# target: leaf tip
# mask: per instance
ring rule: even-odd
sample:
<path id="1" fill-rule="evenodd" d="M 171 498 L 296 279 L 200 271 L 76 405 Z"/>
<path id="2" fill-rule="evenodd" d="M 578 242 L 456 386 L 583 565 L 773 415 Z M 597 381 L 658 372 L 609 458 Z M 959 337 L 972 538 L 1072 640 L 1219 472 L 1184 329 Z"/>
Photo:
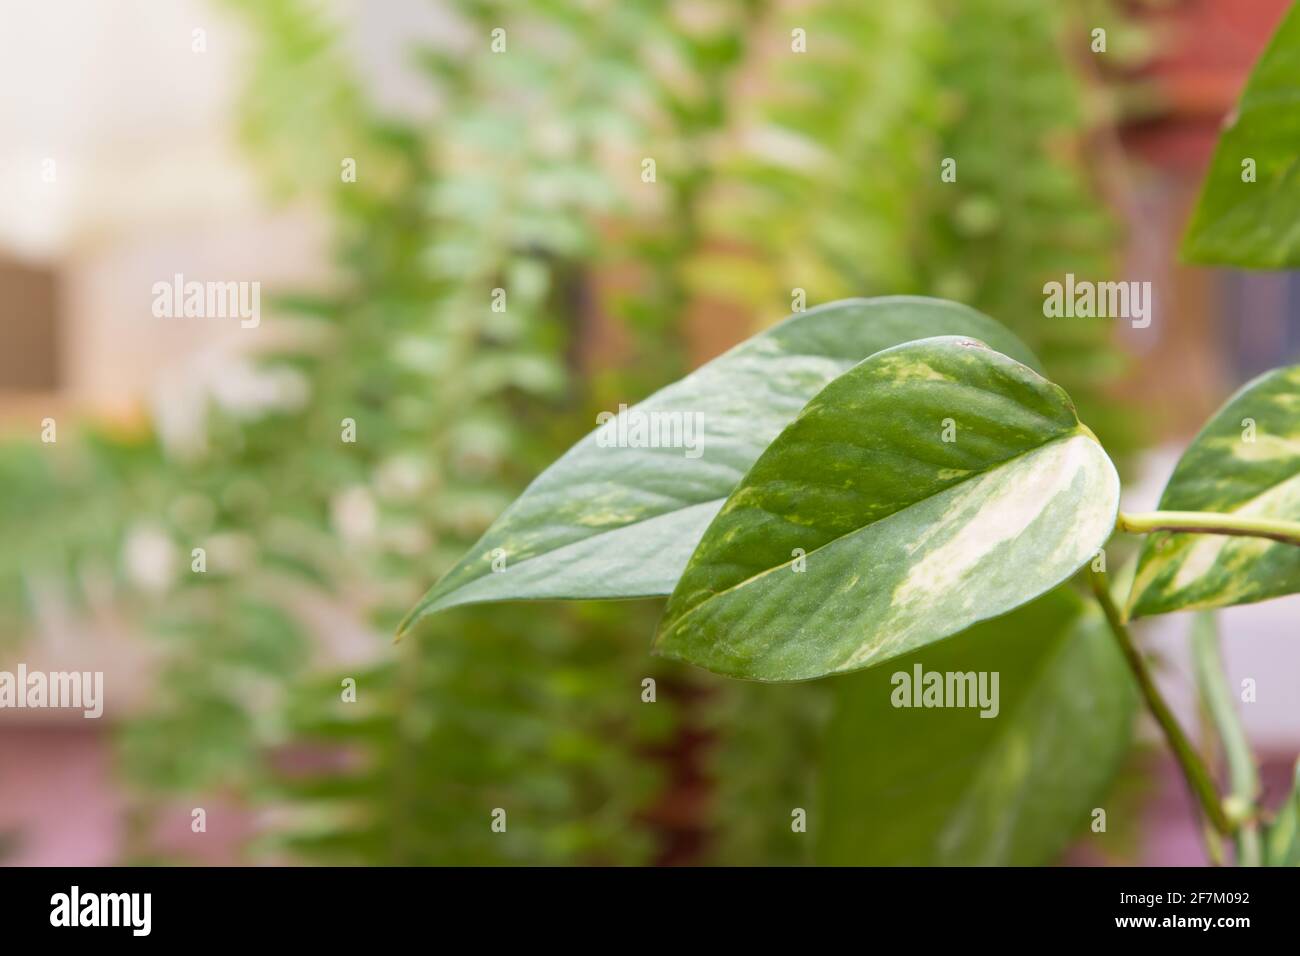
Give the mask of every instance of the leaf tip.
<path id="1" fill-rule="evenodd" d="M 409 611 L 396 628 L 394 633 L 392 642 L 394 645 L 398 644 L 415 623 L 426 614 L 424 602 L 421 602 Z"/>

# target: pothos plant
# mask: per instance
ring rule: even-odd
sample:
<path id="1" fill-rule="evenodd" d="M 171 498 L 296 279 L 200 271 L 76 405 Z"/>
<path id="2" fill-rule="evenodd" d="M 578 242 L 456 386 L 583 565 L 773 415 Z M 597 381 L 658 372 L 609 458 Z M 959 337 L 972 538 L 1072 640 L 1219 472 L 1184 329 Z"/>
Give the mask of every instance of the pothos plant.
<path id="1" fill-rule="evenodd" d="M 1103 446 L 1025 346 L 995 321 L 959 304 L 916 296 L 842 301 L 791 316 L 603 424 L 542 473 L 411 612 L 401 630 L 425 615 L 460 605 L 507 600 L 624 598 L 668 595 L 667 607 L 654 640 L 654 652 L 730 677 L 759 681 L 802 681 L 890 664 L 968 631 L 944 660 L 960 671 L 974 668 L 981 641 L 999 642 L 1001 629 L 1039 629 L 1045 644 L 1089 617 L 1104 619 L 1118 644 L 1063 646 L 1051 666 L 1067 664 L 1072 685 L 1054 702 L 1014 696 L 1017 708 L 1043 708 L 1048 722 L 1124 676 L 1107 663 L 1108 654 L 1125 661 L 1216 834 L 1238 840 L 1241 862 L 1299 861 L 1294 794 L 1270 828 L 1246 783 L 1224 797 L 1162 698 L 1127 627 L 1133 617 L 1253 602 L 1300 590 L 1300 366 L 1277 369 L 1247 384 L 1213 417 L 1184 453 L 1154 513 L 1120 512 L 1120 479 Z M 1117 534 L 1145 536 L 1127 594 L 1116 594 L 1106 576 L 1106 545 Z M 1232 710 L 1217 663 L 1209 652 L 1200 657 L 1211 702 Z M 1069 582 L 1082 571 L 1102 613 L 1082 607 Z M 1037 737 L 1031 745 L 1089 748 L 1089 742 Z M 990 781 L 974 802 L 998 800 L 998 784 Z M 681 447 L 690 422 L 699 423 L 691 448 Z M 1033 820 L 1013 820 L 1011 838 Z"/>
<path id="2" fill-rule="evenodd" d="M 733 678 L 791 682 L 858 671 L 835 681 L 838 714 L 826 734 L 817 858 L 830 863 L 1030 863 L 1048 861 L 1076 831 L 1124 757 L 1133 698 L 1140 693 L 1165 736 L 1205 817 L 1207 849 L 1216 863 L 1231 839 L 1238 864 L 1300 865 L 1300 783 L 1269 813 L 1222 667 L 1212 609 L 1300 593 L 1300 365 L 1276 369 L 1243 386 L 1208 422 L 1179 462 L 1154 513 L 1120 513 L 1118 476 L 1107 452 L 1025 346 L 998 323 L 964 306 L 929 298 L 849 300 L 792 316 L 632 408 L 582 441 L 544 472 L 409 614 L 400 632 L 422 616 L 460 605 L 494 601 L 669 596 L 655 651 Z M 1300 234 L 1294 228 L 1296 127 L 1285 107 L 1296 95 L 1293 64 L 1300 53 L 1300 5 L 1292 5 L 1264 53 L 1221 139 L 1182 250 L 1189 261 L 1261 268 L 1300 267 Z M 1133 618 L 1195 610 L 1191 646 L 1197 686 L 1226 761 L 1226 794 L 1163 700 L 1128 627 Z M 953 723 L 941 709 L 900 713 L 890 696 L 893 674 L 923 661 L 934 670 L 1002 670 L 1000 720 Z M 1141 548 L 1113 586 L 1105 571 L 1108 542 L 1137 535 Z M 661 440 L 689 422 L 705 426 L 687 450 Z"/>

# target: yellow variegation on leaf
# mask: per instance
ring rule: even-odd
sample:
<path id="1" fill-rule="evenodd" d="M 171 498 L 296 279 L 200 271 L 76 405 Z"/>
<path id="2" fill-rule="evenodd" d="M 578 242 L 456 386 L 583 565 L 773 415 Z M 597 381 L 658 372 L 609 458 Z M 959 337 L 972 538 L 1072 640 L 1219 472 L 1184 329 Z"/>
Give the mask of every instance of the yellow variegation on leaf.
<path id="1" fill-rule="evenodd" d="M 870 354 L 905 341 L 936 335 L 972 335 L 1035 367 L 1036 359 L 1014 335 L 985 315 L 958 303 L 922 297 L 895 296 L 841 301 L 798 314 L 745 341 L 692 374 L 622 412 L 620 419 L 662 421 L 688 417 L 699 426 L 694 449 L 635 441 L 603 442 L 600 428 L 581 440 L 531 484 L 459 563 L 427 593 L 403 623 L 403 630 L 423 615 L 458 605 L 507 600 L 620 598 L 669 594 L 716 510 L 766 446 L 820 388 Z"/>
<path id="2" fill-rule="evenodd" d="M 1245 519 L 1300 520 L 1300 365 L 1274 369 L 1243 386 L 1215 415 L 1185 451 L 1160 498 L 1161 512 L 1210 512 Z M 1264 538 L 1159 531 L 1147 537 L 1130 598 L 1130 616 L 1135 617 L 1187 609 L 1224 607 L 1300 592 L 1300 547 Z"/>
<path id="3" fill-rule="evenodd" d="M 867 667 L 904 654 L 1026 603 L 1072 575 L 1104 544 L 1115 526 L 1119 481 L 1109 457 L 1079 420 L 1065 391 L 1013 359 L 968 338 L 940 337 L 900 345 L 873 355 L 824 388 L 758 459 L 708 528 L 670 599 L 655 650 L 728 676 L 769 681 L 801 680 Z"/>

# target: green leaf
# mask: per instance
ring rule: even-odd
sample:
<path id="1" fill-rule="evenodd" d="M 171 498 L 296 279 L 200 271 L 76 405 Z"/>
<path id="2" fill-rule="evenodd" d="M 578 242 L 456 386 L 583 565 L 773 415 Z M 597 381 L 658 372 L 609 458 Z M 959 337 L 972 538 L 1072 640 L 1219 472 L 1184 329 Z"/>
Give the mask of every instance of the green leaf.
<path id="1" fill-rule="evenodd" d="M 630 409 L 628 417 L 658 412 L 700 416 L 703 440 L 699 457 L 686 457 L 686 448 L 600 447 L 595 430 L 538 477 L 455 567 L 422 599 L 404 623 L 403 629 L 425 614 L 462 604 L 504 600 L 614 598 L 670 594 L 701 535 L 722 503 L 762 451 L 817 391 L 860 360 L 882 349 L 917 338 L 945 334 L 973 335 L 1033 366 L 1037 361 L 1013 335 L 984 315 L 952 302 L 914 296 L 841 301 L 793 316 L 745 342 Z M 492 573 L 493 552 L 504 558 L 504 572 Z"/>
<path id="2" fill-rule="evenodd" d="M 1245 385 L 1218 411 L 1185 451 L 1159 500 L 1161 511 L 1205 511 L 1258 519 L 1300 520 L 1300 364 L 1270 371 Z M 1221 607 L 1258 601 L 1300 591 L 1300 548 L 1263 538 L 1155 532 L 1145 540 L 1130 601 L 1130 618 L 1186 609 Z"/>
<path id="3" fill-rule="evenodd" d="M 1291 867 L 1300 866 L 1300 760 L 1295 767 L 1292 787 L 1279 808 L 1272 824 L 1267 828 L 1265 841 L 1267 865 Z"/>
<path id="4" fill-rule="evenodd" d="M 1130 675 L 1099 610 L 1063 586 L 995 621 L 982 623 L 950 641 L 923 649 L 883 667 L 834 681 L 836 708 L 825 747 L 821 814 L 809 821 L 817 837 L 818 862 L 845 865 L 1038 865 L 1051 862 L 1077 834 L 1086 832 L 1129 748 L 1137 695 Z M 955 674 L 987 673 L 985 688 L 992 690 L 991 673 L 998 673 L 997 716 L 981 718 L 981 708 L 894 707 L 913 687 L 918 666 L 923 674 Z"/>
<path id="5" fill-rule="evenodd" d="M 968 338 L 940 337 L 900 345 L 867 358 L 819 393 L 758 459 L 705 533 L 669 602 L 655 650 L 728 676 L 762 680 L 801 680 L 874 665 L 1013 609 L 1068 578 L 1103 545 L 1114 528 L 1120 484 L 1110 459 L 1079 421 L 1064 391 L 1017 361 Z"/>
<path id="6" fill-rule="evenodd" d="M 1282 268 L 1300 265 L 1300 7 L 1293 6 L 1255 67 L 1241 99 L 1219 141 L 1203 191 L 1183 242 L 1182 255 L 1186 261 L 1257 268 Z M 1243 181 L 1245 161 L 1254 161 L 1254 181 Z"/>

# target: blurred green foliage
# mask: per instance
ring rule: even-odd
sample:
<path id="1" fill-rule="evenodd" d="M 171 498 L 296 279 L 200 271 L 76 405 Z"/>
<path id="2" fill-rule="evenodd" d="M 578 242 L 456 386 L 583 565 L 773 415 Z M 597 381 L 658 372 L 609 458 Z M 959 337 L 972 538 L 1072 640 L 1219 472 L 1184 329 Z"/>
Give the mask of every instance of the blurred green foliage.
<path id="1" fill-rule="evenodd" d="M 149 432 L 87 431 L 50 445 L 0 449 L 6 547 L 0 577 L 4 614 L 30 616 L 50 590 L 114 603 L 150 641 L 159 666 L 156 704 L 121 732 L 123 767 L 141 806 L 218 789 L 276 809 L 275 825 L 255 849 L 310 859 L 372 863 L 810 863 L 814 842 L 790 831 L 791 808 L 817 806 L 818 757 L 835 698 L 829 682 L 782 686 L 725 682 L 648 658 L 656 605 L 475 607 L 429 621 L 394 648 L 387 639 L 399 617 L 545 463 L 593 425 L 596 412 L 639 398 L 686 370 L 686 316 L 728 310 L 764 324 L 788 313 L 794 288 L 806 289 L 810 305 L 848 295 L 918 292 L 960 298 L 1007 323 L 1039 353 L 1111 450 L 1124 444 L 1103 388 L 1118 367 L 1105 322 L 1044 322 L 1041 285 L 1063 271 L 1104 272 L 1115 235 L 1082 160 L 1084 85 L 1069 65 L 1068 6 L 1008 0 L 782 4 L 751 0 L 700 3 L 448 2 L 461 27 L 445 46 L 412 48 L 410 67 L 436 95 L 433 119 L 393 116 L 376 107 L 318 6 L 299 0 L 226 0 L 251 37 L 242 113 L 247 142 L 275 189 L 317 204 L 333 223 L 337 278 L 329 290 L 279 299 L 276 346 L 259 355 L 257 369 L 305 395 L 254 415 L 210 401 L 201 450 L 182 455 Z M 163 588 L 149 588 L 124 557 L 135 543 L 166 541 L 180 570 Z M 187 573 L 193 543 L 209 543 L 209 573 Z M 312 637 L 326 630 L 358 638 L 342 651 Z M 490 832 L 490 813 L 507 809 L 508 837 Z M 942 158 L 957 158 L 957 182 L 940 181 Z M 643 678 L 659 680 L 656 703 L 641 703 Z M 494 28 L 505 27 L 507 54 L 489 52 Z M 656 159 L 656 184 L 640 181 L 643 157 Z M 357 703 L 341 700 L 343 678 L 356 679 Z M 792 52 L 794 29 L 807 30 L 808 53 Z M 340 440 L 343 419 L 356 421 L 356 443 Z M 507 311 L 491 309 L 495 288 L 507 290 Z M 343 160 L 356 160 L 356 182 L 342 181 Z"/>
<path id="2" fill-rule="evenodd" d="M 1298 212 L 1295 185 L 1295 155 L 1300 142 L 1300 121 L 1292 104 L 1297 92 L 1296 60 L 1300 53 L 1300 6 L 1290 5 L 1269 44 L 1256 63 L 1235 109 L 1227 119 L 1197 204 L 1183 240 L 1182 257 L 1189 262 L 1257 269 L 1279 269 L 1300 267 L 1300 244 L 1294 226 Z"/>

